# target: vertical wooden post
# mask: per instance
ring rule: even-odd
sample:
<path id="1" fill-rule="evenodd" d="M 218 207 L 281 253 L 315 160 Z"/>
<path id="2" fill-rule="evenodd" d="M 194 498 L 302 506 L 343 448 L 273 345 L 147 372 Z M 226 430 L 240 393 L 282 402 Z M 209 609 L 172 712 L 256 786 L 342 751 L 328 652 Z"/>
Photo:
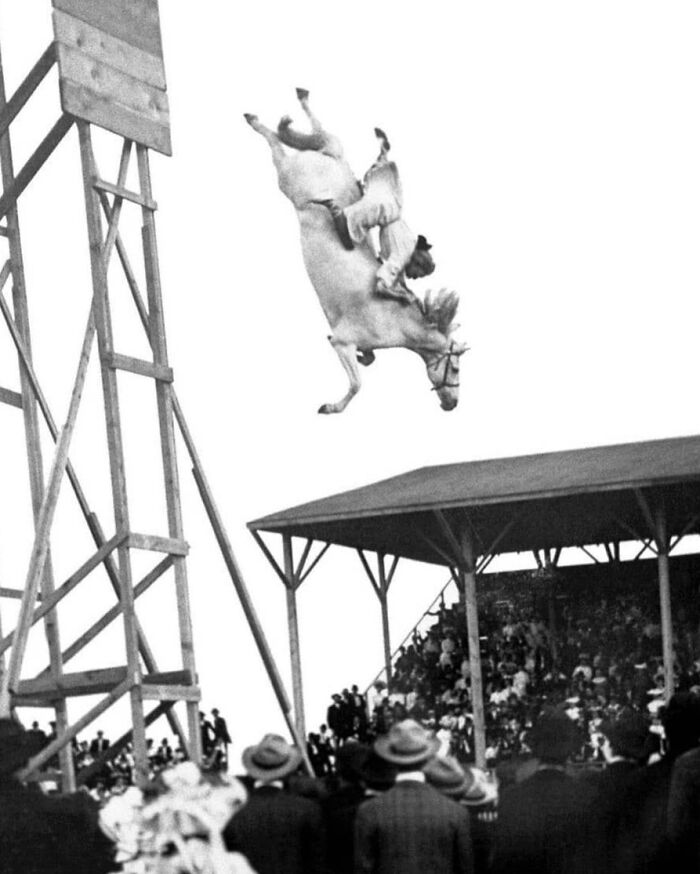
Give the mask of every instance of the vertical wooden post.
<path id="1" fill-rule="evenodd" d="M 663 659 L 665 688 L 665 699 L 667 703 L 673 694 L 675 681 L 674 670 L 673 636 L 671 606 L 669 555 L 669 547 L 667 531 L 665 509 L 662 504 L 658 509 L 656 515 L 656 539 L 658 555 L 658 570 Z"/>
<path id="2" fill-rule="evenodd" d="M 305 741 L 306 735 L 301 663 L 296 596 L 297 581 L 295 577 L 291 536 L 283 534 L 284 573 L 286 580 L 286 593 L 288 620 L 288 625 L 293 692 L 295 722 L 297 727 L 297 733 Z"/>
<path id="3" fill-rule="evenodd" d="M 378 593 L 381 609 L 384 656 L 384 663 L 387 685 L 389 686 L 391 682 L 392 670 L 392 665 L 389 618 L 388 607 L 388 592 L 389 584 L 386 573 L 385 566 L 385 554 L 377 553 L 378 567 L 378 578 L 379 588 Z"/>
<path id="4" fill-rule="evenodd" d="M 99 201 L 92 184 L 95 172 L 89 123 L 78 121 L 84 193 L 85 198 L 94 300 L 94 311 L 100 357 L 114 511 L 115 527 L 118 532 L 130 531 L 121 423 L 116 374 L 107 364 L 113 349 L 111 318 L 109 307 L 107 278 L 103 256 L 103 236 Z M 148 775 L 148 760 L 141 684 L 142 676 L 139 655 L 129 547 L 123 543 L 118 550 L 118 560 L 120 584 L 120 596 L 123 607 L 123 615 L 133 731 L 135 778 L 137 782 L 146 782 Z"/>
<path id="5" fill-rule="evenodd" d="M 156 379 L 155 386 L 159 423 L 169 536 L 178 539 L 184 539 L 174 428 L 171 383 Z M 142 230 L 144 259 L 149 312 L 149 336 L 155 364 L 168 366 L 168 360 L 155 225 L 153 209 L 143 206 L 142 211 Z M 185 557 L 177 556 L 174 561 L 174 572 L 178 612 L 181 653 L 184 667 L 196 682 L 196 669 L 188 583 Z M 190 759 L 199 763 L 202 754 L 199 724 L 199 702 L 187 701 L 187 709 Z M 137 157 L 141 194 L 148 202 L 152 202 L 152 193 L 148 149 L 137 144 Z"/>
<path id="6" fill-rule="evenodd" d="M 459 571 L 461 577 L 464 594 L 469 651 L 470 681 L 474 730 L 475 758 L 477 767 L 484 768 L 486 763 L 485 718 L 478 618 L 476 586 L 475 556 L 471 534 L 465 526 L 461 532 L 461 542 L 463 563 Z"/>
<path id="7" fill-rule="evenodd" d="M 37 405 L 26 373 L 20 362 L 19 368 L 25 430 L 25 438 L 29 467 L 30 490 L 35 527 L 38 521 L 44 490 L 44 477 Z M 12 271 L 12 287 L 14 321 L 30 357 L 31 343 L 23 257 L 17 207 L 14 203 L 7 213 L 6 222 L 9 254 Z M 63 672 L 60 639 L 55 610 L 46 615 L 44 622 L 53 676 L 58 680 Z M 9 129 L 0 139 L 0 165 L 4 191 L 9 191 L 14 181 L 14 171 Z M 62 775 L 62 787 L 64 791 L 73 791 L 76 787 L 73 757 L 70 748 L 62 750 L 59 757 Z M 55 588 L 51 554 L 47 551 L 41 581 L 41 592 L 47 598 Z M 63 699 L 55 704 L 57 731 L 62 732 L 68 728 L 67 702 Z M 6 106 L 6 96 L 2 58 L 0 54 L 0 111 Z"/>

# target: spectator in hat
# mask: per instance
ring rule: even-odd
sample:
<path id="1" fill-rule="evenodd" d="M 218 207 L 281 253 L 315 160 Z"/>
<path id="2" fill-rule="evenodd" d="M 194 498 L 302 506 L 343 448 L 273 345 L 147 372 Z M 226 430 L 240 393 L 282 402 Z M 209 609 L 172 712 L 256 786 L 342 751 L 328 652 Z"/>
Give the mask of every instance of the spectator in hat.
<path id="1" fill-rule="evenodd" d="M 534 773 L 521 782 L 513 784 L 504 791 L 499 806 L 492 871 L 506 874 L 570 874 L 577 871 L 594 872 L 598 870 L 592 830 L 592 814 L 594 791 L 586 781 L 577 781 L 566 772 L 566 763 L 580 745 L 577 726 L 560 708 L 550 708 L 541 713 L 529 735 L 528 743 L 537 762 Z"/>
<path id="2" fill-rule="evenodd" d="M 4 874 L 99 874 L 116 869 L 113 861 L 115 848 L 98 827 L 98 807 L 89 796 L 82 792 L 64 796 L 47 796 L 34 787 L 25 786 L 15 775 L 41 748 L 41 741 L 29 733 L 14 719 L 0 718 L 0 871 Z"/>
<path id="3" fill-rule="evenodd" d="M 354 867 L 354 825 L 359 806 L 365 799 L 365 792 L 362 781 L 362 768 L 370 753 L 370 747 L 351 739 L 337 751 L 335 778 L 328 778 L 332 788 L 323 804 L 326 839 L 326 861 L 328 874 L 352 874 Z"/>
<path id="4" fill-rule="evenodd" d="M 438 740 L 417 722 L 408 719 L 394 725 L 387 735 L 378 738 L 374 744 L 375 753 L 397 769 L 394 787 L 361 805 L 357 816 L 355 835 L 355 874 L 426 874 L 465 874 L 473 871 L 468 812 L 427 783 L 423 768 L 435 757 L 439 744 Z"/>
<path id="5" fill-rule="evenodd" d="M 253 785 L 247 804 L 230 820 L 224 831 L 224 838 L 228 849 L 240 852 L 247 857 L 256 874 L 321 874 L 324 870 L 324 836 L 321 811 L 316 801 L 294 795 L 287 791 L 285 782 L 298 768 L 302 759 L 301 753 L 278 735 L 268 734 L 256 745 L 246 748 L 242 755 L 243 766 Z"/>

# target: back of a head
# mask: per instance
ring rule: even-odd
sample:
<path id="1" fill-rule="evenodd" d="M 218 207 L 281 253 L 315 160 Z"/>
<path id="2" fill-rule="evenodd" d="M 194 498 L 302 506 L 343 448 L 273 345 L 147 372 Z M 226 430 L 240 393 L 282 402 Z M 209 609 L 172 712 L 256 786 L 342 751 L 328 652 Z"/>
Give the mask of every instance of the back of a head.
<path id="1" fill-rule="evenodd" d="M 700 741 L 700 696 L 692 692 L 679 692 L 672 696 L 663 714 L 662 719 L 668 745 L 668 755 L 674 758 L 698 745 Z"/>
<path id="2" fill-rule="evenodd" d="M 562 709 L 555 707 L 547 707 L 541 713 L 528 735 L 527 741 L 532 751 L 533 755 L 545 764 L 564 765 L 570 756 L 574 754 L 579 746 L 580 740 L 578 728 Z"/>

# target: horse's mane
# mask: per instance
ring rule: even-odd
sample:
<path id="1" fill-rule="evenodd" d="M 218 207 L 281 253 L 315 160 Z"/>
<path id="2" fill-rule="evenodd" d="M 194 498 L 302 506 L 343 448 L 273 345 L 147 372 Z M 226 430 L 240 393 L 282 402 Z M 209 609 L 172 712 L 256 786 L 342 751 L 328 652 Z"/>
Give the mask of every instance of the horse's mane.
<path id="1" fill-rule="evenodd" d="M 459 297 L 457 293 L 444 288 L 436 292 L 429 290 L 422 301 L 417 301 L 426 322 L 436 327 L 440 332 L 446 336 L 456 327 L 453 323 L 459 304 Z"/>

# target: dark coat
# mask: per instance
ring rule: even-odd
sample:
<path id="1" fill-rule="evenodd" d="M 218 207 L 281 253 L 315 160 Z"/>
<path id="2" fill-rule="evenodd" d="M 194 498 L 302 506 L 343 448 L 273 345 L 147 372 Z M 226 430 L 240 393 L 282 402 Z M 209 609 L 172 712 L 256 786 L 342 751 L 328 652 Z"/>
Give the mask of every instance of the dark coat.
<path id="1" fill-rule="evenodd" d="M 402 781 L 383 794 L 362 804 L 357 814 L 355 832 L 355 874 L 454 874 L 470 874 L 473 870 L 472 850 L 468 812 L 458 804 L 442 795 L 429 785 L 416 781 Z"/>
<path id="2" fill-rule="evenodd" d="M 600 870 L 594 831 L 593 805 L 595 792 L 588 780 L 576 779 L 557 769 L 545 767 L 519 783 L 512 785 L 503 793 L 499 806 L 492 871 L 501 874 L 598 874 Z"/>
<path id="3" fill-rule="evenodd" d="M 98 806 L 83 792 L 67 796 L 45 796 L 39 789 L 25 786 L 11 779 L 2 779 L 0 783 L 0 871 L 4 874 L 97 874 L 120 869 L 114 862 L 115 848 L 98 827 Z"/>
<path id="4" fill-rule="evenodd" d="M 329 795 L 323 803 L 326 839 L 326 861 L 329 874 L 352 874 L 354 867 L 354 833 L 357 811 L 366 798 L 363 788 L 357 785 L 348 784 Z"/>
<path id="5" fill-rule="evenodd" d="M 673 760 L 667 757 L 655 763 L 641 768 L 631 776 L 626 807 L 622 814 L 621 827 L 626 837 L 619 849 L 623 853 L 619 868 L 627 874 L 667 874 L 674 870 L 667 828 L 667 812 Z"/>
<path id="6" fill-rule="evenodd" d="M 610 764 L 590 778 L 595 792 L 594 807 L 595 825 L 601 861 L 601 871 L 610 874 L 627 874 L 629 855 L 636 839 L 635 830 L 628 828 L 629 818 L 630 788 L 640 770 L 640 766 L 631 761 L 618 761 Z"/>
<path id="7" fill-rule="evenodd" d="M 271 786 L 263 786 L 252 791 L 246 804 L 229 822 L 224 831 L 224 838 L 227 848 L 244 854 L 257 874 L 321 874 L 324 869 L 324 835 L 321 810 L 316 802 L 290 794 L 282 789 Z"/>
<path id="8" fill-rule="evenodd" d="M 700 749 L 694 749 L 678 757 L 674 763 L 671 776 L 668 807 L 668 832 L 674 859 L 674 872 L 697 872 L 700 868 Z"/>

